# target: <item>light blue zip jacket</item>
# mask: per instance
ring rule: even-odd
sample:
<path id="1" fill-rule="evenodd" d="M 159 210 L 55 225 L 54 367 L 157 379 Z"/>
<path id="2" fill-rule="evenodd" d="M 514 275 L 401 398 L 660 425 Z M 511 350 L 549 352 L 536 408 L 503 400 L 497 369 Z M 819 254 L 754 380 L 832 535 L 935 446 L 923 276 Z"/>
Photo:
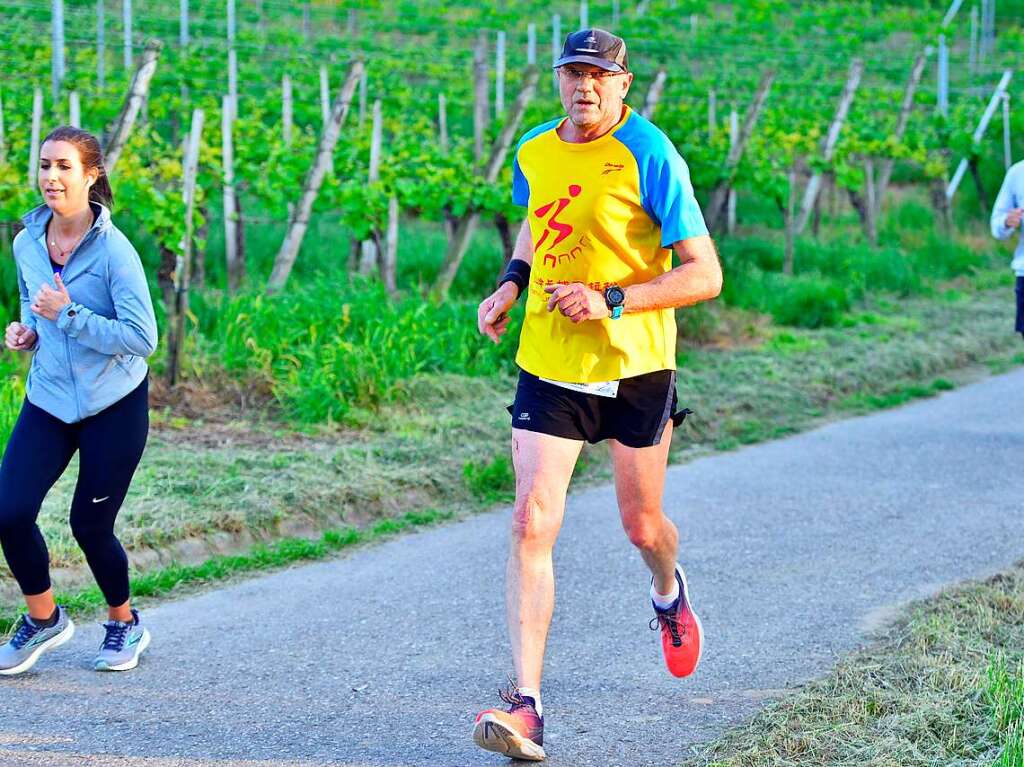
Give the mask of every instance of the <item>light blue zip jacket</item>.
<path id="1" fill-rule="evenodd" d="M 72 301 L 53 322 L 31 312 L 30 304 L 43 284 L 56 288 L 45 240 L 47 224 L 53 214 L 45 204 L 33 209 L 22 220 L 26 228 L 14 239 L 14 255 L 17 267 L 21 305 L 21 322 L 35 330 L 38 338 L 26 384 L 26 393 L 30 402 L 68 424 L 95 415 L 133 391 L 148 373 L 146 358 L 157 348 L 157 327 L 151 299 L 140 258 L 130 242 L 112 223 L 107 208 L 92 202 L 95 223 L 68 257 L 61 276 Z"/>
<path id="2" fill-rule="evenodd" d="M 1015 232 L 1019 233 L 1021 228 L 1011 229 L 1005 226 L 1006 217 L 1013 208 L 1024 207 L 1024 161 L 1012 165 L 1006 174 L 1004 180 L 993 207 L 990 223 L 993 236 L 1001 240 L 1007 239 Z M 1018 240 L 1011 265 L 1011 269 L 1019 276 L 1024 276 L 1024 236 Z"/>

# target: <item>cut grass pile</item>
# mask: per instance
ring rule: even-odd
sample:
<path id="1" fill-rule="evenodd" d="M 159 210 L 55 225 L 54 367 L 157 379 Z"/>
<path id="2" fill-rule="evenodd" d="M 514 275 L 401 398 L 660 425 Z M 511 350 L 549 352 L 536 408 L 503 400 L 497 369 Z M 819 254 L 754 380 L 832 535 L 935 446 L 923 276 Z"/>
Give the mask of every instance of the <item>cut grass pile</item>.
<path id="1" fill-rule="evenodd" d="M 804 686 L 797 694 L 768 706 L 744 726 L 736 729 L 682 767 L 801 767 L 805 765 L 836 767 L 944 767 L 955 765 L 994 767 L 1024 767 L 1024 566 L 1019 566 L 985 581 L 959 586 L 911 607 L 874 645 L 845 659 L 827 677 Z"/>

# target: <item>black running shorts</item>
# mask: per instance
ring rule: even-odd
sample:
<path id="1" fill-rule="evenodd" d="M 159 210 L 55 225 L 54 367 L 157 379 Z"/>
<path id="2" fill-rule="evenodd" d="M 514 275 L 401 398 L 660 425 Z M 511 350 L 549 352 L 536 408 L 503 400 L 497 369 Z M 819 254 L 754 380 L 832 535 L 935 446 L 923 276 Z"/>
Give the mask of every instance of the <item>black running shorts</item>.
<path id="1" fill-rule="evenodd" d="M 620 380 L 618 394 L 614 398 L 570 390 L 542 380 L 521 369 L 514 404 L 508 407 L 514 428 L 593 443 L 612 438 L 629 447 L 638 448 L 654 446 L 660 443 L 666 425 L 670 418 L 677 427 L 691 411 L 687 409 L 676 411 L 675 370 L 663 370 Z"/>

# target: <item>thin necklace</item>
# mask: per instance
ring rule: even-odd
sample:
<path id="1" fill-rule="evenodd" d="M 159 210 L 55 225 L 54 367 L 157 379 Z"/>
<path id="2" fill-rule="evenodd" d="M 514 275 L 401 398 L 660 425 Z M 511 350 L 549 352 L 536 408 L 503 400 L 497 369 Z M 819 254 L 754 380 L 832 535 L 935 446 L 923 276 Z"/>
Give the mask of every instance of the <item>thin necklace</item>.
<path id="1" fill-rule="evenodd" d="M 51 234 L 50 245 L 57 249 L 58 255 L 54 260 L 59 262 L 66 259 L 83 238 L 89 230 L 88 227 L 82 234 L 78 236 L 72 245 L 66 249 L 62 249 L 58 241 L 55 233 Z"/>

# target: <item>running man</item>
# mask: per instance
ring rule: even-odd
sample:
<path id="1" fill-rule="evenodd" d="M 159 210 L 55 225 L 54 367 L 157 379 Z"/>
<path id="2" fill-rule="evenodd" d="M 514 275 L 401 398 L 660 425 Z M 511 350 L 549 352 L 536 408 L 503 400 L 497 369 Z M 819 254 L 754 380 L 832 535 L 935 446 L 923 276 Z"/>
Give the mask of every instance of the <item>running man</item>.
<path id="1" fill-rule="evenodd" d="M 1019 233 L 1024 212 L 1024 160 L 1011 166 L 1006 175 L 993 207 L 990 224 L 993 236 L 1001 240 L 1008 239 L 1015 231 Z M 1020 238 L 1016 247 L 1011 266 L 1015 274 L 1016 310 L 1015 331 L 1024 335 L 1024 238 Z"/>
<path id="2" fill-rule="evenodd" d="M 694 672 L 701 655 L 703 631 L 688 594 L 684 571 L 677 563 L 678 533 L 660 506 L 671 436 L 688 411 L 678 411 L 675 390 L 676 329 L 673 309 L 713 298 L 721 291 L 722 276 L 717 254 L 694 196 L 686 164 L 663 132 L 623 104 L 632 82 L 624 40 L 598 28 L 570 33 L 555 66 L 566 116 L 530 130 L 518 143 L 514 164 L 513 201 L 528 208 L 510 264 L 497 290 L 478 306 L 478 329 L 497 344 L 509 324 L 507 313 L 521 294 L 527 293 L 525 318 L 516 359 L 521 371 L 511 415 L 516 492 L 506 586 L 507 618 L 517 682 L 500 695 L 511 709 L 484 711 L 475 718 L 474 741 L 483 748 L 521 759 L 544 759 L 541 679 L 546 640 L 554 605 L 552 553 L 562 520 L 568 484 L 584 442 L 610 441 L 621 523 L 652 573 L 651 594 L 655 615 L 651 627 L 660 630 L 665 661 L 671 673 L 681 678 Z"/>

